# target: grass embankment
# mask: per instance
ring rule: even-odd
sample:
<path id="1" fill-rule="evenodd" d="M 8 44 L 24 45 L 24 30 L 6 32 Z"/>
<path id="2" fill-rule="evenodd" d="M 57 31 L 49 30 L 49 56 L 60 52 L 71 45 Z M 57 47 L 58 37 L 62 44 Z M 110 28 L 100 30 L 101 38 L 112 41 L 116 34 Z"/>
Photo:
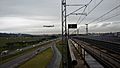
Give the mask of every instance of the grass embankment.
<path id="1" fill-rule="evenodd" d="M 30 37 L 0 37 L 0 43 L 1 45 L 0 46 L 5 46 L 7 44 L 5 43 L 12 42 L 23 41 L 34 40 L 32 39 L 36 40 L 36 38 Z"/>
<path id="2" fill-rule="evenodd" d="M 63 45 L 64 45 L 66 44 L 62 43 L 61 39 L 60 41 L 56 43 L 57 47 L 61 54 L 63 54 L 63 48 L 62 50 Z M 60 67 L 58 68 L 62 68 L 63 66 L 62 67 L 62 62 L 61 60 Z"/>
<path id="3" fill-rule="evenodd" d="M 42 45 L 29 49 L 23 51 L 13 54 L 9 55 L 4 57 L 0 57 L 1 58 L 0 63 L 1 64 L 2 64 L 16 58 L 23 55 L 33 51 L 37 49 L 37 48 L 42 46 L 45 45 L 45 44 L 42 44 Z M 47 43 L 46 44 L 47 44 L 51 43 L 49 42 Z"/>
<path id="4" fill-rule="evenodd" d="M 62 41 L 60 41 L 56 43 L 58 49 L 62 54 L 62 44 L 63 46 Z"/>
<path id="5" fill-rule="evenodd" d="M 53 49 L 49 48 L 47 49 L 41 53 L 36 56 L 32 59 L 28 61 L 24 64 L 19 67 L 20 68 L 46 68 L 46 67 L 49 63 L 51 61 L 53 54 L 52 50 Z"/>
<path id="6" fill-rule="evenodd" d="M 0 53 L 5 50 L 9 50 L 9 52 L 12 51 L 16 50 L 17 49 L 18 49 L 29 46 L 35 44 L 39 42 L 43 42 L 41 41 L 46 39 L 38 37 L 37 37 L 0 37 Z"/>

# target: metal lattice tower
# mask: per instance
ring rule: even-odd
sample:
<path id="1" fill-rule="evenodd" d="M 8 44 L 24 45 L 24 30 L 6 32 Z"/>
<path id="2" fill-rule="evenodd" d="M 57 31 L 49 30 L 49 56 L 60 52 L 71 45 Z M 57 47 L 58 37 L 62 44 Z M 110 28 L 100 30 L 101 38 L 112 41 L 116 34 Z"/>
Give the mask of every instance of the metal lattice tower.
<path id="1" fill-rule="evenodd" d="M 62 3 L 61 9 L 62 13 L 62 43 L 64 43 L 64 45 L 62 47 L 62 64 L 63 68 L 68 68 L 68 53 L 67 40 L 67 28 L 66 15 L 66 0 L 62 0 L 61 4 Z"/>
<path id="2" fill-rule="evenodd" d="M 67 34 L 67 29 L 66 16 L 66 0 L 62 0 L 62 8 L 61 6 L 62 13 L 62 42 L 63 40 L 64 35 L 66 38 Z"/>
<path id="3" fill-rule="evenodd" d="M 87 5 L 81 4 L 69 4 L 71 5 L 67 4 L 66 3 L 67 0 L 61 0 L 61 8 L 62 16 L 61 14 L 62 20 L 61 18 L 62 22 L 62 42 L 64 45 L 62 47 L 62 64 L 63 68 L 71 68 L 71 63 L 69 63 L 70 61 L 69 57 L 70 58 L 69 54 L 68 41 L 67 27 L 67 17 L 71 15 L 88 15 L 85 13 L 78 13 L 76 12 L 85 7 L 87 7 Z M 72 12 L 68 14 L 67 13 L 67 5 L 68 7 L 73 6 L 81 6 L 81 7 Z"/>

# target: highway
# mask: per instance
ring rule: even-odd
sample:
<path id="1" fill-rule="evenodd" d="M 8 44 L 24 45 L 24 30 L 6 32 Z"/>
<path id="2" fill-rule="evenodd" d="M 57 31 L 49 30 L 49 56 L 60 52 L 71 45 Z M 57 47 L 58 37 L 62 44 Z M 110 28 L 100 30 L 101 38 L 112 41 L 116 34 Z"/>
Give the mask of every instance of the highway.
<path id="1" fill-rule="evenodd" d="M 42 41 L 44 42 L 40 42 L 37 44 L 31 45 L 20 49 L 23 51 L 34 47 L 37 47 L 38 46 L 46 43 L 50 41 Z M 9 55 L 14 54 L 18 52 L 21 52 L 19 51 L 15 50 L 13 51 L 12 51 L 5 55 L 0 55 L 0 57 L 4 57 Z"/>
<path id="2" fill-rule="evenodd" d="M 19 57 L 8 62 L 0 65 L 0 68 L 14 68 L 21 64 L 22 63 L 34 57 L 35 55 L 36 57 L 36 53 L 37 54 L 52 46 L 53 45 L 55 44 L 52 42 L 51 43 L 43 46 L 39 48 L 38 48 L 32 52 L 25 54 Z M 39 45 L 41 45 L 40 43 Z M 53 41 L 53 40 L 52 39 L 52 41 Z"/>

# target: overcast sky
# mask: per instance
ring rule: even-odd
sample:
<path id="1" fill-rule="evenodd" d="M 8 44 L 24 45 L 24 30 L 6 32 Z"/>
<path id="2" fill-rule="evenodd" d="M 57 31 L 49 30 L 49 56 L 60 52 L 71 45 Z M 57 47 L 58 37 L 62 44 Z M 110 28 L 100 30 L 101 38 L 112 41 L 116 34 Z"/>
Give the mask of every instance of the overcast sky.
<path id="1" fill-rule="evenodd" d="M 61 33 L 61 16 L 60 18 L 61 12 L 61 0 L 0 0 L 0 32 L 17 33 L 21 33 L 38 34 L 51 34 L 55 33 L 56 34 Z M 120 7 L 119 7 L 107 15 L 96 21 L 89 24 L 89 32 L 116 32 L 120 31 L 120 15 L 105 21 L 99 22 L 100 21 L 108 18 L 112 16 L 120 14 Z M 104 14 L 105 13 L 109 11 L 115 7 L 119 5 L 120 5 L 120 0 L 103 0 L 103 2 L 93 11 L 86 17 L 86 19 L 81 22 L 81 23 L 77 25 L 80 26 L 80 31 L 81 33 L 85 33 L 85 24 L 88 23 Z M 91 0 L 67 0 L 67 4 L 86 4 Z M 85 13 L 88 13 L 94 6 L 98 4 L 101 0 L 93 0 L 86 9 Z M 71 16 L 67 17 L 67 23 L 76 23 L 79 17 L 80 16 Z M 67 7 L 67 13 L 69 13 L 78 8 L 80 7 Z M 55 25 L 55 27 L 47 28 L 48 27 L 43 27 L 43 25 Z M 84 8 L 78 11 L 79 13 L 83 11 Z M 83 15 L 82 15 L 80 20 L 85 16 Z"/>

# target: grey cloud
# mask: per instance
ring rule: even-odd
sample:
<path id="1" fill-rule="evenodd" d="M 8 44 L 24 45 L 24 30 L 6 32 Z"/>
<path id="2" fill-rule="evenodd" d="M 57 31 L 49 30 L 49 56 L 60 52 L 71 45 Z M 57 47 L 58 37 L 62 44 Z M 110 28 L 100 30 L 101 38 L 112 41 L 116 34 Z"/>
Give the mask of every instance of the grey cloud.
<path id="1" fill-rule="evenodd" d="M 100 26 L 103 27 L 105 27 L 109 25 L 111 25 L 111 23 L 104 23 Z"/>
<path id="2" fill-rule="evenodd" d="M 0 3 L 0 9 L 1 7 L 0 11 L 1 9 L 0 16 L 4 16 L 4 15 L 8 16 L 6 15 L 10 16 L 8 15 L 12 16 L 16 16 L 16 15 L 20 16 L 29 15 L 27 16 L 34 15 L 38 15 L 39 17 L 39 15 L 43 16 L 52 15 L 56 15 L 56 13 L 58 14 L 58 12 L 57 12 L 54 13 L 52 10 L 57 11 L 59 11 L 59 7 L 60 9 L 59 5 L 59 1 L 56 0 L 52 1 L 47 2 L 49 1 L 47 0 L 3 0 L 5 1 L 1 0 Z M 57 9 L 54 9 L 55 8 Z"/>
<path id="3" fill-rule="evenodd" d="M 99 27 L 98 24 L 96 24 L 89 27 L 94 29 L 98 27 Z"/>
<path id="4" fill-rule="evenodd" d="M 60 20 L 61 10 L 60 6 L 61 4 L 61 0 L 0 0 L 0 17 L 20 17 L 26 19 L 33 22 L 30 23 L 35 23 L 27 26 L 23 26 L 13 27 L 12 28 L 12 24 L 8 26 L 11 26 L 10 28 L 4 27 L 6 28 L 1 28 L 1 27 L 4 22 L 0 22 L 0 31 L 17 32 L 25 32 L 37 34 L 42 33 L 40 32 L 47 33 L 61 33 L 61 18 Z M 103 0 L 103 2 L 89 15 L 86 18 L 80 25 L 84 25 L 97 18 L 106 12 L 110 10 L 116 6 L 120 4 L 120 0 Z M 90 24 L 92 25 L 88 28 L 90 28 L 90 32 L 98 32 L 115 31 L 120 31 L 120 26 L 119 22 L 120 20 L 120 16 L 113 18 L 109 20 L 103 22 L 102 26 L 100 23 L 102 23 L 101 22 L 97 24 L 98 21 L 92 23 L 95 25 Z M 42 29 L 42 25 L 44 25 L 45 24 L 54 24 L 56 26 L 55 29 L 51 30 L 48 28 L 47 27 L 45 32 L 43 29 L 43 31 L 39 29 Z M 72 17 L 67 17 L 67 23 L 76 23 L 79 16 L 70 16 Z M 87 13 L 101 0 L 93 0 L 89 7 L 88 6 L 85 12 Z M 81 3 L 85 4 L 87 2 L 91 0 L 66 0 L 70 3 L 77 3 L 77 4 Z M 100 19 L 101 20 L 106 19 L 106 18 L 111 16 L 112 15 L 120 12 L 120 8 L 117 9 L 106 16 Z M 69 9 L 71 10 L 67 10 L 68 13 L 79 7 L 73 8 L 73 7 Z M 85 31 L 85 26 L 84 28 L 80 28 L 80 31 L 84 33 Z M 42 23 L 38 21 L 49 21 L 46 23 Z M 108 23 L 103 23 L 105 22 L 113 22 L 113 24 Z M 78 12 L 82 12 L 81 10 Z M 83 15 L 81 19 L 84 17 Z M 23 23 L 25 22 L 20 22 Z M 56 28 L 57 27 L 59 28 Z"/>
<path id="5" fill-rule="evenodd" d="M 104 24 L 101 26 L 94 28 L 96 29 L 92 28 L 89 28 L 89 31 L 92 32 L 119 32 L 120 30 L 119 31 L 120 28 L 117 26 L 120 26 L 120 23 L 116 24 L 117 23 L 114 23 L 110 24 Z M 104 27 L 103 28 L 103 26 L 104 26 Z"/>

